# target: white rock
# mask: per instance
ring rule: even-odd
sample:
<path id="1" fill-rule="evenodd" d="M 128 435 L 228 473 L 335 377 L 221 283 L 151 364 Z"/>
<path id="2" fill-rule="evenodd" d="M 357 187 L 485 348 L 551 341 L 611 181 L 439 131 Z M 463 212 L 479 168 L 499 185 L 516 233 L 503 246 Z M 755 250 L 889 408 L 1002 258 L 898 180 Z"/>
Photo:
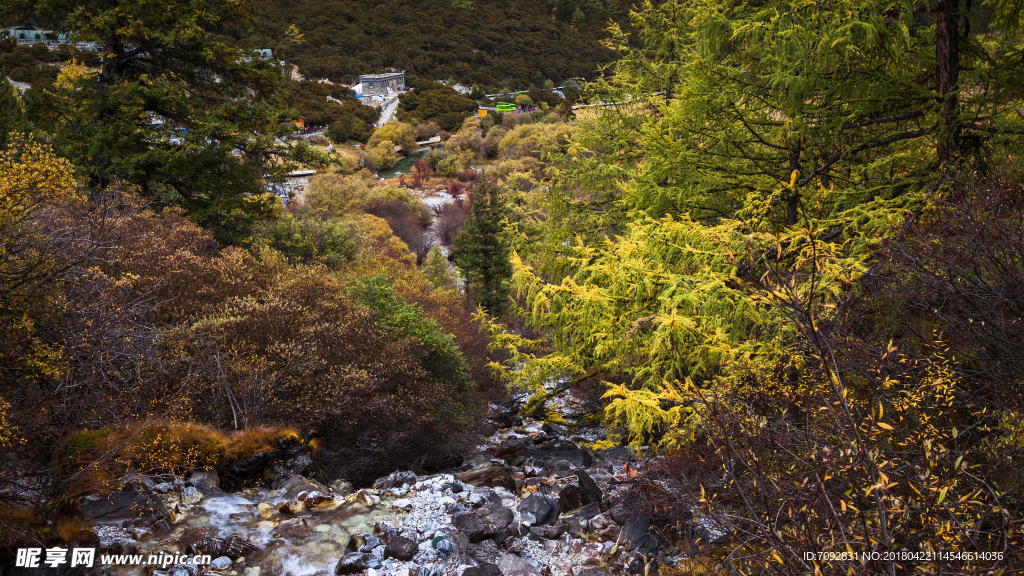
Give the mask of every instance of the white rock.
<path id="1" fill-rule="evenodd" d="M 216 570 L 220 570 L 229 566 L 233 563 L 230 558 L 226 556 L 221 556 L 211 561 L 210 567 Z"/>
<path id="2" fill-rule="evenodd" d="M 203 493 L 194 487 L 186 487 L 181 494 L 181 502 L 187 505 L 193 505 L 204 499 Z"/>
<path id="3" fill-rule="evenodd" d="M 451 505 L 455 504 L 455 500 L 450 497 L 446 496 L 439 499 L 438 503 L 443 507 L 451 506 Z"/>
<path id="4" fill-rule="evenodd" d="M 356 500 L 361 503 L 367 506 L 371 506 L 375 505 L 380 502 L 380 497 L 368 490 L 362 489 L 357 494 Z"/>
<path id="5" fill-rule="evenodd" d="M 408 511 L 413 508 L 413 504 L 410 500 L 406 499 L 399 499 L 392 503 L 392 507 L 397 510 L 404 511 Z"/>

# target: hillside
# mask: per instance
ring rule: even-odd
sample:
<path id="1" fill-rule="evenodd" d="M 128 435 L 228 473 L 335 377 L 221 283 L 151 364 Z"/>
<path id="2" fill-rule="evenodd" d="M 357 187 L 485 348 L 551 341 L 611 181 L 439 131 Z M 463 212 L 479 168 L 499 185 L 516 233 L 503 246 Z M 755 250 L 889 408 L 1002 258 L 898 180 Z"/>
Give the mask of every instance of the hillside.
<path id="1" fill-rule="evenodd" d="M 613 52 L 601 45 L 609 19 L 625 20 L 629 4 L 612 2 L 607 6 L 598 0 L 577 5 L 567 2 L 557 6 L 548 0 L 475 0 L 470 8 L 455 8 L 449 0 L 373 0 L 364 3 L 351 0 L 257 0 L 258 15 L 252 42 L 275 49 L 275 54 L 296 65 L 307 78 L 329 78 L 334 81 L 352 81 L 358 74 L 378 72 L 391 67 L 431 79 L 451 79 L 497 91 L 500 84 L 524 88 L 532 84 L 540 85 L 548 79 L 558 82 L 568 78 L 592 77 L 599 66 L 612 61 Z M 293 25 L 301 36 L 286 34 Z"/>

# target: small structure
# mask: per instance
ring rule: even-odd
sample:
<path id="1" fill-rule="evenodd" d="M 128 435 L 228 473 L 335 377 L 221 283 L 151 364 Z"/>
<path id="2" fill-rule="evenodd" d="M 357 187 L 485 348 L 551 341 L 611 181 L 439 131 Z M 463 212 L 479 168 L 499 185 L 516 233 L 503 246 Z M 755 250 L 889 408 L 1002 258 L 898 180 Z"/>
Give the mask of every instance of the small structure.
<path id="1" fill-rule="evenodd" d="M 80 42 L 70 33 L 57 33 L 51 30 L 42 29 L 30 26 L 15 26 L 0 30 L 0 35 L 13 40 L 18 44 L 30 45 L 40 43 L 47 45 L 51 50 L 61 45 L 67 45 L 89 50 L 98 50 L 99 46 L 96 42 Z"/>
<path id="2" fill-rule="evenodd" d="M 396 73 L 378 74 L 360 75 L 359 79 L 361 88 L 361 94 L 365 96 L 385 95 L 405 90 L 404 77 L 404 72 L 394 72 Z"/>

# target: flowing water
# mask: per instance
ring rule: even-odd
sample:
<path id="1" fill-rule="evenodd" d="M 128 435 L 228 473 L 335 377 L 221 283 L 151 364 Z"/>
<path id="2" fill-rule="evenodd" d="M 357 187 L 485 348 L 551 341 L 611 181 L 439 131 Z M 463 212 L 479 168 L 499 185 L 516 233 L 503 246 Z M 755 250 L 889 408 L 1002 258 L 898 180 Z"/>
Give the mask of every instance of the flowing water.
<path id="1" fill-rule="evenodd" d="M 228 538 L 238 536 L 262 548 L 248 557 L 233 563 L 230 570 L 244 576 L 312 576 L 320 574 L 332 574 L 352 534 L 356 532 L 371 534 L 377 521 L 398 522 L 403 514 L 392 510 L 390 504 L 393 498 L 370 507 L 357 502 L 344 504 L 333 510 L 312 510 L 293 515 L 274 514 L 270 519 L 260 518 L 256 505 L 264 501 L 275 509 L 286 499 L 281 491 L 262 489 L 249 489 L 234 493 L 210 494 L 185 513 L 167 534 L 145 537 L 138 542 L 138 553 L 146 558 L 150 555 L 182 550 L 181 537 L 191 529 L 205 529 L 204 537 Z M 145 568 L 123 566 L 109 571 L 113 575 L 146 575 Z"/>

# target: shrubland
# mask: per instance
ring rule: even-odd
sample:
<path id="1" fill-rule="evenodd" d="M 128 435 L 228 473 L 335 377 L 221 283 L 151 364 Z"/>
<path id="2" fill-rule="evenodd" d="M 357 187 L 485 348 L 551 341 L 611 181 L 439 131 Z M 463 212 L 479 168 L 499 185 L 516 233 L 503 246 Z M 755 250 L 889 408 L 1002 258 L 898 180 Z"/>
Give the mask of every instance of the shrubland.
<path id="1" fill-rule="evenodd" d="M 370 214 L 375 199 L 396 203 L 406 215 L 423 209 L 404 189 L 371 185 L 358 175 L 347 189 L 326 185 L 316 207 L 257 225 L 244 247 L 225 247 L 174 206 L 155 213 L 129 182 L 118 182 L 99 195 L 87 195 L 71 163 L 59 157 L 51 146 L 15 134 L 0 158 L 3 238 L 3 364 L 0 436 L 10 467 L 3 477 L 4 486 L 37 482 L 36 496 L 13 497 L 9 513 L 33 506 L 35 519 L 50 518 L 87 491 L 114 487 L 125 473 L 182 473 L 193 467 L 220 466 L 288 440 L 315 438 L 317 464 L 330 476 L 366 480 L 400 466 L 432 467 L 447 462 L 473 424 L 481 402 L 498 392 L 486 368 L 484 336 L 458 291 L 434 290 L 416 266 L 416 257 L 383 219 Z M 0 512 L 8 542 L 34 537 L 31 528 Z"/>

